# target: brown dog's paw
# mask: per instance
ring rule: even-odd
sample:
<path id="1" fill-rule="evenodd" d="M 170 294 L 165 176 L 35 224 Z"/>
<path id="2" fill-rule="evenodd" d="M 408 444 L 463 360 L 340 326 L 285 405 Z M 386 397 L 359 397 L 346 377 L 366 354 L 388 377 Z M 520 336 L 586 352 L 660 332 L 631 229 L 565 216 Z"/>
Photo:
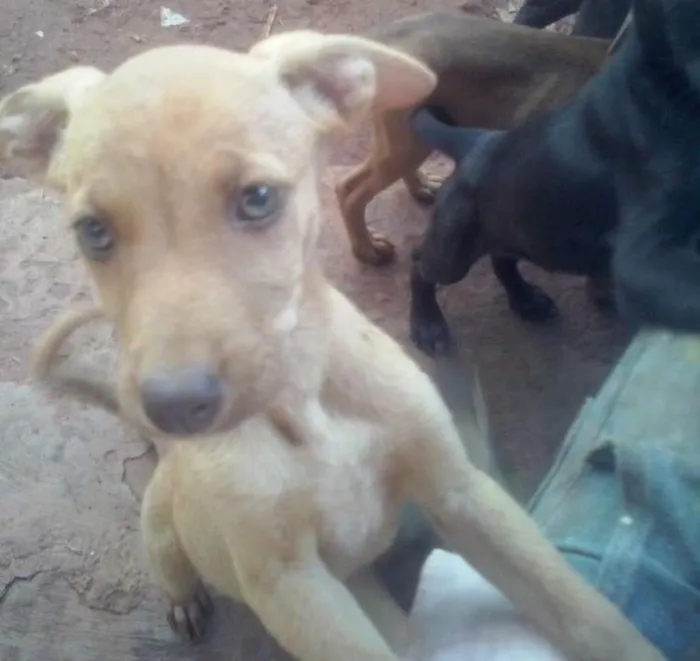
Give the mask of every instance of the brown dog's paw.
<path id="1" fill-rule="evenodd" d="M 395 249 L 392 243 L 380 234 L 376 233 L 368 229 L 370 240 L 368 243 L 361 246 L 356 246 L 353 251 L 357 259 L 362 262 L 374 266 L 382 266 L 391 263 L 395 258 Z"/>
<path id="2" fill-rule="evenodd" d="M 183 638 L 191 642 L 197 642 L 202 639 L 206 631 L 206 623 L 213 610 L 213 603 L 204 588 L 200 587 L 193 599 L 185 603 L 172 603 L 167 614 L 167 621 L 173 631 Z"/>
<path id="3" fill-rule="evenodd" d="M 443 182 L 442 178 L 432 175 L 427 175 L 423 173 L 416 173 L 418 184 L 409 189 L 411 194 L 417 202 L 428 205 L 435 202 L 436 195 Z"/>

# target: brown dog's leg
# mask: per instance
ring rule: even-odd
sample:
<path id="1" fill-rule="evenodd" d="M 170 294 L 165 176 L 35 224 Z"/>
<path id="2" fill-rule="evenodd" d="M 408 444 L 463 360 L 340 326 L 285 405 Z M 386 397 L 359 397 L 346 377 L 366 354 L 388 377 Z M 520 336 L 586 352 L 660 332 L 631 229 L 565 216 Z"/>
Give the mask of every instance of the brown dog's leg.
<path id="1" fill-rule="evenodd" d="M 435 201 L 435 197 L 444 179 L 434 175 L 429 175 L 418 170 L 414 170 L 404 175 L 403 180 L 407 188 L 416 201 L 425 204 L 431 204 Z"/>
<path id="2" fill-rule="evenodd" d="M 394 257 L 394 246 L 389 240 L 367 228 L 365 215 L 366 207 L 375 196 L 402 177 L 411 191 L 418 191 L 424 184 L 415 172 L 431 151 L 421 144 L 410 130 L 409 115 L 404 112 L 383 113 L 375 122 L 372 152 L 364 163 L 336 186 L 336 194 L 353 252 L 359 261 L 377 266 L 391 262 Z"/>
<path id="3" fill-rule="evenodd" d="M 203 588 L 199 577 L 180 545 L 172 519 L 172 489 L 173 481 L 162 463 L 155 471 L 144 495 L 141 513 L 141 526 L 150 565 L 159 586 L 169 597 L 171 604 L 167 617 L 170 627 L 182 637 L 194 642 L 202 638 L 206 628 L 206 621 L 212 610 L 211 600 Z"/>

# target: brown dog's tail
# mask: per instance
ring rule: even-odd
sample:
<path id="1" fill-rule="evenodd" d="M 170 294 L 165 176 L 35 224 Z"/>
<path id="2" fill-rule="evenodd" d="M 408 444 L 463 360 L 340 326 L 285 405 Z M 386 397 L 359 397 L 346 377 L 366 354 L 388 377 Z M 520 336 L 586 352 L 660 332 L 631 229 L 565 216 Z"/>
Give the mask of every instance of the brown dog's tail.
<path id="1" fill-rule="evenodd" d="M 454 356 L 435 357 L 434 368 L 434 380 L 453 417 L 454 421 L 473 464 L 499 481 L 503 479 L 491 443 L 488 413 L 477 366 L 467 366 L 464 361 Z"/>
<path id="2" fill-rule="evenodd" d="M 41 337 L 31 359 L 30 368 L 30 378 L 34 381 L 46 384 L 54 389 L 70 393 L 82 400 L 86 400 L 116 414 L 120 411 L 115 387 L 95 371 L 85 366 L 79 368 L 61 365 L 56 365 L 58 351 L 67 338 L 80 327 L 92 321 L 103 317 L 103 310 L 95 304 L 71 309 L 59 317 L 44 333 Z"/>

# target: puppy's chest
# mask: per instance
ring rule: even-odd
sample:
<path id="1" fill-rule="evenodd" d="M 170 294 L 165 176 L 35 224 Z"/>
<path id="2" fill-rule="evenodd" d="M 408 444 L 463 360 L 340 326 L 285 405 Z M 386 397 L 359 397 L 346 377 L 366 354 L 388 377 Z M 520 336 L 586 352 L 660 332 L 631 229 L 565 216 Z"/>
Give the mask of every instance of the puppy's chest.
<path id="1" fill-rule="evenodd" d="M 206 580 L 215 584 L 231 572 L 226 540 L 229 518 L 224 514 L 231 509 L 269 511 L 272 518 L 281 511 L 291 529 L 298 529 L 312 519 L 315 523 L 320 555 L 333 573 L 342 579 L 373 559 L 388 547 L 396 534 L 400 504 L 390 490 L 387 475 L 392 465 L 391 440 L 385 427 L 362 420 L 329 415 L 316 403 L 303 410 L 297 410 L 298 437 L 293 444 L 263 420 L 253 420 L 242 427 L 234 440 L 206 450 L 184 445 L 179 477 L 182 496 L 176 504 L 178 528 L 188 555 Z M 231 596 L 239 594 L 232 574 L 229 582 L 219 588 Z"/>
<path id="2" fill-rule="evenodd" d="M 309 476 L 313 485 L 313 496 L 318 517 L 320 552 L 333 572 L 340 576 L 344 576 L 372 560 L 390 544 L 397 531 L 399 503 L 389 489 L 387 477 L 391 462 L 386 429 L 368 422 L 327 416 L 325 424 L 309 443 Z"/>

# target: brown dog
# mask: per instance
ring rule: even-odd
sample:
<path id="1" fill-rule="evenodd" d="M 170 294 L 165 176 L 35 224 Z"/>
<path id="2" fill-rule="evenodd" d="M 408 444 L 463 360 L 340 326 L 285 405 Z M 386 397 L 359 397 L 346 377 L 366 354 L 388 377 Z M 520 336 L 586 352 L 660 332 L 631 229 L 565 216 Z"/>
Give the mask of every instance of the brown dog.
<path id="1" fill-rule="evenodd" d="M 444 110 L 458 125 L 497 129 L 509 128 L 536 112 L 557 106 L 570 99 L 602 65 L 610 45 L 608 40 L 567 36 L 455 11 L 430 13 L 398 20 L 366 34 L 369 38 L 400 50 L 421 61 L 437 74 L 438 84 L 426 103 Z M 365 208 L 374 197 L 399 179 L 403 180 L 411 194 L 419 201 L 432 202 L 438 182 L 431 180 L 417 170 L 431 152 L 411 131 L 409 121 L 412 110 L 375 108 L 373 112 L 373 145 L 369 156 L 359 168 L 338 184 L 336 193 L 353 252 L 360 261 L 378 266 L 393 260 L 394 247 L 386 238 L 371 231 L 366 225 Z"/>
<path id="2" fill-rule="evenodd" d="M 21 89 L 0 102 L 0 159 L 66 194 L 70 223 L 99 291 L 105 316 L 116 328 L 120 345 L 119 399 L 122 413 L 173 443 L 158 464 L 143 501 L 142 524 L 148 555 L 157 580 L 173 603 L 169 619 L 183 634 L 200 634 L 206 610 L 200 580 L 249 605 L 281 645 L 301 661 L 395 661 L 406 617 L 363 569 L 392 542 L 404 502 L 419 503 L 452 548 L 463 555 L 576 661 L 659 661 L 663 658 L 608 601 L 583 581 L 544 538 L 525 512 L 492 480 L 469 462 L 451 416 L 428 376 L 391 339 L 323 278 L 315 246 L 321 222 L 318 182 L 322 141 L 334 131 L 356 124 L 372 107 L 382 111 L 415 106 L 435 88 L 435 75 L 414 58 L 366 39 L 301 31 L 273 36 L 244 55 L 204 46 L 165 47 L 142 53 L 108 74 L 86 67 L 73 68 Z"/>

